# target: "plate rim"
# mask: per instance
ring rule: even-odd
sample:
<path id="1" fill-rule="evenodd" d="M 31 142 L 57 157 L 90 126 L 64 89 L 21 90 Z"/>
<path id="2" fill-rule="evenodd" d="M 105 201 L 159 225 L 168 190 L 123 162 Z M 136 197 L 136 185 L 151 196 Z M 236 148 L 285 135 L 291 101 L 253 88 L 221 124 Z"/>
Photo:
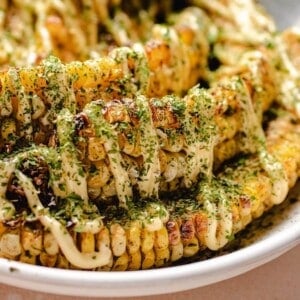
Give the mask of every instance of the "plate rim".
<path id="1" fill-rule="evenodd" d="M 32 265 L 3 258 L 0 259 L 0 282 L 17 287 L 28 289 L 35 291 L 68 296 L 85 296 L 94 297 L 105 296 L 116 297 L 141 296 L 162 294 L 181 291 L 204 286 L 237 276 L 268 262 L 278 257 L 300 243 L 300 211 L 290 219 L 284 221 L 274 228 L 275 232 L 270 235 L 243 248 L 228 254 L 198 262 L 195 262 L 183 265 L 166 267 L 158 269 L 131 271 L 96 271 L 96 272 L 76 270 L 68 270 Z M 293 221 L 291 225 L 285 223 Z M 171 284 L 179 281 L 180 284 Z"/>

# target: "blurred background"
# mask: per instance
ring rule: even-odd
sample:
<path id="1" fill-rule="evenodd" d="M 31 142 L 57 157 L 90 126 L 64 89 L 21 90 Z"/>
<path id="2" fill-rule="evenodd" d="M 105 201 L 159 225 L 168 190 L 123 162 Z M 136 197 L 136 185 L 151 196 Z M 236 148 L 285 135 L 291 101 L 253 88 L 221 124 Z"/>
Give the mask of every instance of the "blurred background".
<path id="1" fill-rule="evenodd" d="M 265 6 L 270 14 L 275 18 L 278 28 L 279 29 L 283 29 L 287 27 L 292 25 L 297 24 L 300 26 L 300 1 L 298 0 L 261 0 L 260 2 Z"/>

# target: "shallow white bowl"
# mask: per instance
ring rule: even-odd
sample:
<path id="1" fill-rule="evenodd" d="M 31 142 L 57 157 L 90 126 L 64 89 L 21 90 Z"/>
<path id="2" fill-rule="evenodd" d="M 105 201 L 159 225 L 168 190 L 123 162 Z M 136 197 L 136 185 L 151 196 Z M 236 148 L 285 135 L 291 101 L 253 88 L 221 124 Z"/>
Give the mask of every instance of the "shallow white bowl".
<path id="1" fill-rule="evenodd" d="M 284 253 L 300 242 L 300 200 L 288 206 L 283 205 L 276 209 L 280 218 L 273 219 L 268 216 L 261 224 L 275 223 L 263 231 L 256 231 L 251 240 L 251 244 L 237 251 L 203 261 L 191 263 L 184 265 L 152 270 L 124 272 L 94 272 L 54 269 L 29 265 L 0 258 L 0 282 L 19 287 L 32 290 L 65 295 L 84 296 L 135 296 L 161 294 L 186 290 L 203 286 L 236 276 L 268 262 Z M 279 1 L 264 0 L 263 2 L 278 21 L 280 28 L 291 25 L 291 23 L 297 21 L 297 16 L 300 16 L 300 1 Z M 299 188 L 294 192 L 293 197 L 297 198 L 300 190 Z"/>

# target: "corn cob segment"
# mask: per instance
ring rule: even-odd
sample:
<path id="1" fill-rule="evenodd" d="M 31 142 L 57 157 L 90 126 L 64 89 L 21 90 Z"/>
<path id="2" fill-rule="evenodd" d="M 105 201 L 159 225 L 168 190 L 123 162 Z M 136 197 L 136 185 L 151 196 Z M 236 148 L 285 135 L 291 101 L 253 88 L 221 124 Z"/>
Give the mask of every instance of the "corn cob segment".
<path id="1" fill-rule="evenodd" d="M 191 89 L 186 97 L 166 96 L 160 99 L 137 96 L 133 100 L 126 98 L 110 101 L 93 101 L 85 105 L 82 112 L 73 117 L 76 112 L 76 97 L 73 90 L 64 76 L 70 71 L 57 61 L 46 61 L 42 67 L 46 73 L 47 85 L 43 91 L 43 95 L 47 100 L 40 101 L 44 114 L 28 131 L 32 118 L 29 105 L 32 96 L 28 95 L 20 102 L 22 106 L 10 101 L 10 90 L 9 85 L 2 87 L 4 121 L 2 125 L 2 147 L 5 152 L 12 152 L 14 145 L 24 140 L 29 146 L 33 139 L 34 144 L 43 144 L 58 149 L 59 162 L 67 168 L 69 172 L 54 171 L 60 180 L 52 180 L 54 193 L 63 198 L 71 191 L 85 199 L 110 199 L 116 195 L 125 208 L 133 195 L 133 187 L 142 198 L 157 197 L 161 191 L 192 187 L 200 174 L 212 174 L 214 153 L 216 154 L 216 166 L 241 150 L 241 137 L 247 130 L 247 121 L 244 116 L 251 104 L 248 100 L 253 96 L 256 114 L 261 117 L 263 110 L 268 108 L 276 93 L 276 79 L 272 77 L 272 66 L 263 55 L 257 55 L 248 59 L 248 69 L 244 73 L 244 80 L 234 78 L 207 91 L 196 88 Z M 99 77 L 88 77 L 85 81 L 103 79 L 109 81 L 114 79 L 104 77 L 98 72 Z M 258 68 L 265 76 L 255 78 L 255 89 L 251 84 Z M 21 71 L 29 76 L 33 72 L 38 72 L 34 75 L 38 78 L 39 68 Z M 87 66 L 98 67 L 97 62 L 87 62 Z M 11 69 L 5 76 L 12 79 L 11 74 L 15 70 Z M 86 77 L 75 70 L 78 74 L 77 81 Z M 26 119 L 18 120 L 17 115 L 25 115 Z M 43 161 L 49 155 L 43 149 Z M 72 184 L 72 175 L 80 184 Z M 18 88 L 25 88 L 19 79 Z M 233 150 L 224 156 L 224 149 Z M 57 78 L 61 78 L 62 84 L 58 84 Z M 69 107 L 60 112 L 57 111 L 63 107 Z M 46 106 L 50 101 L 50 107 L 46 111 Z M 59 96 L 54 92 L 57 88 L 59 92 Z M 69 64 L 70 69 L 76 65 Z M 97 72 L 93 69 L 89 74 Z M 87 191 L 85 186 L 87 181 Z"/>
<path id="2" fill-rule="evenodd" d="M 164 266 L 172 258 L 177 261 L 181 256 L 187 257 L 196 254 L 203 245 L 215 250 L 225 245 L 227 241 L 225 233 L 231 232 L 234 227 L 232 223 L 233 216 L 226 205 L 227 197 L 223 192 L 219 206 L 214 201 L 214 195 L 209 192 L 205 199 L 198 197 L 199 203 L 203 203 L 204 210 L 213 218 L 203 215 L 204 225 L 206 234 L 198 233 L 201 238 L 201 244 L 195 235 L 196 231 L 193 220 L 189 217 L 179 222 L 181 241 L 175 242 L 170 250 L 168 229 L 163 226 L 169 218 L 168 210 L 163 204 L 148 202 L 142 209 L 132 210 L 133 192 L 128 170 L 123 166 L 132 167 L 131 172 L 138 175 L 133 181 L 139 189 L 140 195 L 145 198 L 158 198 L 162 161 L 166 160 L 164 172 L 170 186 L 175 183 L 176 188 L 180 187 L 178 179 L 183 178 L 183 184 L 187 189 L 197 182 L 199 174 L 206 179 L 208 185 L 201 188 L 211 190 L 212 186 L 213 150 L 216 144 L 235 138 L 237 146 L 235 150 L 253 153 L 259 152 L 266 172 L 270 175 L 271 171 L 278 175 L 279 170 L 270 170 L 269 166 L 270 158 L 263 146 L 256 142 L 254 138 L 264 139 L 257 116 L 261 114 L 260 110 L 264 105 L 258 106 L 255 111 L 250 97 L 251 87 L 245 79 L 233 78 L 209 91 L 193 88 L 184 99 L 173 96 L 167 96 L 161 99 L 153 98 L 149 100 L 140 94 L 134 101 L 126 98 L 110 102 L 94 101 L 86 105 L 81 113 L 74 118 L 75 110 L 71 102 L 57 115 L 50 109 L 52 121 L 56 120 L 56 131 L 49 140 L 50 147 L 36 147 L 3 161 L 3 168 L 8 175 L 3 178 L 2 186 L 3 202 L 11 213 L 3 213 L 2 220 L 9 220 L 16 209 L 19 213 L 24 209 L 24 202 L 28 201 L 25 211 L 29 209 L 37 216 L 42 225 L 49 228 L 57 243 L 48 261 L 46 257 L 47 250 L 43 250 L 41 262 L 52 264 L 57 263 L 64 265 L 64 259 L 56 252 L 61 251 L 67 260 L 70 268 L 105 269 L 122 270 Z M 105 237 L 104 241 L 96 240 L 94 235 L 102 231 L 104 225 L 93 204 L 88 201 L 92 195 L 103 198 L 95 177 L 86 175 L 95 173 L 103 181 L 102 186 L 105 198 L 117 195 L 121 206 L 127 208 L 131 215 L 136 220 L 134 224 L 124 225 L 109 223 L 110 244 Z M 70 232 L 59 224 L 57 212 L 51 215 L 51 205 L 62 207 L 62 215 L 67 225 L 69 222 L 75 230 Z M 251 220 L 247 216 L 247 203 L 241 202 L 241 212 L 239 228 Z M 36 263 L 35 259 L 30 260 L 27 254 L 33 255 L 26 244 L 20 258 L 24 261 Z M 277 185 L 284 183 L 285 177 L 282 182 L 274 183 L 273 193 L 280 202 L 285 195 L 285 190 L 281 193 L 276 190 Z M 69 99 L 75 96 L 67 86 L 67 82 L 62 82 Z M 41 175 L 39 169 L 35 171 L 35 164 L 39 165 L 48 164 Z M 60 64 L 54 74 L 59 76 L 64 72 Z M 58 84 L 50 77 L 48 85 L 52 88 Z M 143 241 L 140 228 L 144 227 L 153 234 L 143 233 Z M 271 102 L 266 92 L 260 101 Z M 112 172 L 112 178 L 108 174 L 106 183 L 101 175 Z M 51 67 L 46 61 L 45 68 L 51 73 Z M 50 184 L 50 189 L 42 185 L 48 180 Z M 46 97 L 51 97 L 51 89 L 47 89 Z M 22 203 L 20 208 L 10 203 Z M 218 222 L 217 210 L 223 222 Z M 128 132 L 134 143 L 131 147 Z M 9 195 L 4 187 L 9 184 Z M 24 233 L 25 241 L 31 236 Z M 144 247 L 143 256 L 140 252 L 140 247 Z M 29 180 L 28 175 L 33 177 L 33 183 Z M 59 198 L 68 200 L 61 203 Z M 8 239 L 13 239 L 15 235 L 10 235 Z M 11 201 L 5 200 L 7 194 Z M 231 112 L 226 116 L 229 107 Z M 158 137 L 164 138 L 162 143 Z M 78 147 L 81 154 L 77 155 Z M 221 189 L 217 183 L 216 188 Z"/>
<path id="3" fill-rule="evenodd" d="M 41 96 L 49 84 L 49 76 L 57 76 L 58 68 L 63 68 L 65 80 L 78 93 L 77 98 L 80 98 L 80 92 L 81 88 L 92 89 L 88 94 L 92 97 L 94 92 L 99 96 L 112 99 L 117 96 L 124 95 L 131 96 L 138 90 L 150 96 L 162 96 L 168 93 L 173 92 L 180 95 L 191 87 L 196 84 L 199 78 L 204 76 L 209 48 L 208 42 L 205 37 L 208 29 L 207 19 L 200 9 L 195 8 L 185 10 L 177 16 L 173 26 L 159 25 L 154 26 L 147 42 L 143 44 L 138 41 L 129 47 L 116 48 L 108 53 L 109 58 L 105 56 L 94 60 L 89 60 L 85 62 L 73 61 L 64 67 L 50 61 L 39 67 L 28 67 L 19 70 L 17 76 L 26 93 L 33 92 Z M 1 85 L 8 91 L 14 94 L 14 79 L 8 74 L 4 73 L 0 75 Z M 184 60 L 178 58 L 184 56 Z M 189 22 L 191 18 L 193 22 Z"/>
<path id="4" fill-rule="evenodd" d="M 125 220 L 119 224 L 113 219 L 97 234 L 79 233 L 76 240 L 82 253 L 90 254 L 99 249 L 109 248 L 113 254 L 112 263 L 108 262 L 100 269 L 127 270 L 146 269 L 154 266 L 158 267 L 166 265 L 183 257 L 190 257 L 207 247 L 215 249 L 222 247 L 224 242 L 219 244 L 214 240 L 219 237 L 214 234 L 225 235 L 224 227 L 221 223 L 222 210 L 219 203 L 209 202 L 218 206 L 218 210 L 208 206 L 205 202 L 190 200 L 183 206 L 179 201 L 175 206 L 171 203 L 169 208 L 170 214 L 169 220 L 161 227 L 154 230 L 150 227 L 142 227 L 139 219 L 132 221 Z M 264 169 L 258 156 L 254 155 L 250 158 L 239 162 L 233 166 L 225 166 L 223 171 L 217 175 L 216 186 L 226 184 L 227 201 L 224 210 L 231 216 L 232 230 L 226 234 L 234 234 L 244 228 L 253 218 L 257 218 L 274 204 L 272 200 L 272 181 Z M 51 233 L 42 230 L 35 220 L 30 227 L 23 227 L 18 223 L 2 222 L 0 245 L 1 256 L 12 258 L 31 263 L 49 266 L 69 267 L 62 262 L 63 257 Z M 289 187 L 293 186 L 298 176 L 300 160 L 299 126 L 291 116 L 286 116 L 272 122 L 267 134 L 267 141 L 268 149 L 284 167 L 284 171 L 288 179 Z M 206 186 L 200 183 L 200 193 L 198 199 L 203 198 L 206 194 L 201 191 Z M 211 214 L 214 210 L 218 215 Z M 77 267 L 81 267 L 76 260 Z M 231 239 L 228 235 L 225 239 Z"/>
<path id="5" fill-rule="evenodd" d="M 3 0 L 1 4 L 0 32 L 3 37 L 1 44 L 0 64 L 5 67 L 9 65 L 21 66 L 38 63 L 50 54 L 58 56 L 64 61 L 83 60 L 98 57 L 102 54 L 107 54 L 110 48 L 118 46 L 127 46 L 135 42 L 146 39 L 157 15 L 170 12 L 170 1 L 166 1 L 162 4 L 155 0 L 148 3 L 136 3 L 136 1 L 91 1 L 87 0 L 71 1 L 67 0 L 58 2 L 54 0 L 44 1 L 11 1 Z M 144 26 L 139 26 L 142 20 Z M 143 13 L 139 14 L 140 9 Z"/>
<path id="6" fill-rule="evenodd" d="M 255 1 L 219 1 L 215 0 L 211 1 L 199 0 L 191 0 L 190 2 L 194 5 L 206 11 L 216 31 L 215 37 L 213 41 L 213 53 L 222 64 L 233 66 L 239 63 L 240 58 L 243 53 L 259 48 L 267 47 L 274 42 L 273 36 L 276 30 L 275 24 L 273 20 L 261 6 Z"/>
<path id="7" fill-rule="evenodd" d="M 209 20 L 208 24 L 216 33 L 211 41 L 212 50 L 211 55 L 214 61 L 212 72 L 209 72 L 206 78 L 212 85 L 224 76 L 225 77 L 235 74 L 241 74 L 250 67 L 244 57 L 253 58 L 255 50 L 259 50 L 258 56 L 261 52 L 268 56 L 273 65 L 273 76 L 277 76 L 277 96 L 275 95 L 276 101 L 287 109 L 297 113 L 299 116 L 299 58 L 299 28 L 296 26 L 288 28 L 282 32 L 276 32 L 275 23 L 265 10 L 257 2 L 253 1 L 215 1 L 192 0 L 190 3 L 200 8 L 207 13 Z M 255 78 L 266 75 L 260 71 L 250 80 L 250 84 L 255 85 Z M 269 86 L 275 91 L 274 86 Z"/>

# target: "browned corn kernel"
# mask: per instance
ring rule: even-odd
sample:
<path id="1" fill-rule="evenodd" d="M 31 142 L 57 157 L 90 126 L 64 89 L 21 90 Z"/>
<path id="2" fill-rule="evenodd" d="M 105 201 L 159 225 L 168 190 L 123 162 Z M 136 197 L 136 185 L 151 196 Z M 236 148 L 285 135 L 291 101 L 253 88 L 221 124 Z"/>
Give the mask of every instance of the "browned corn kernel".
<path id="1" fill-rule="evenodd" d="M 183 245 L 183 256 L 186 257 L 192 256 L 198 252 L 199 248 L 199 244 L 198 240 L 195 235 L 195 229 L 194 222 L 192 218 L 185 220 L 182 221 L 181 228 L 181 238 Z"/>
<path id="2" fill-rule="evenodd" d="M 36 256 L 40 254 L 43 247 L 42 242 L 43 244 L 43 239 L 42 230 L 36 229 L 32 230 L 31 228 L 27 227 L 23 227 L 21 231 L 21 243 L 24 250 L 26 252 L 33 256 Z"/>
<path id="3" fill-rule="evenodd" d="M 200 246 L 199 248 L 199 243 L 198 239 L 194 236 L 187 242 L 183 244 L 183 256 L 186 257 L 191 257 L 195 255 L 199 252 Z"/>
<path id="4" fill-rule="evenodd" d="M 142 269 L 148 269 L 154 266 L 155 260 L 155 254 L 153 250 L 153 249 L 149 250 L 147 252 L 143 252 L 143 258 L 142 265 Z"/>
<path id="5" fill-rule="evenodd" d="M 176 245 L 181 241 L 180 229 L 177 222 L 174 220 L 170 220 L 166 223 L 166 227 L 168 232 L 169 243 L 171 246 Z"/>
<path id="6" fill-rule="evenodd" d="M 141 225 L 139 221 L 133 221 L 131 222 L 130 222 L 128 227 L 126 230 L 126 238 L 127 250 L 129 254 L 133 254 L 139 251 L 140 250 L 141 242 Z"/>
<path id="7" fill-rule="evenodd" d="M 59 251 L 59 247 L 57 242 L 55 238 L 52 233 L 48 232 L 44 232 L 43 239 L 43 248 L 48 255 L 52 256 L 57 255 Z"/>
<path id="8" fill-rule="evenodd" d="M 37 257 L 33 255 L 30 254 L 29 251 L 23 251 L 19 257 L 19 261 L 25 263 L 29 264 L 36 265 L 37 259 Z"/>
<path id="9" fill-rule="evenodd" d="M 88 159 L 93 162 L 98 161 L 105 159 L 106 155 L 106 153 L 103 144 L 103 139 L 102 139 L 98 137 L 90 137 L 88 140 Z"/>
<path id="10" fill-rule="evenodd" d="M 57 256 L 56 267 L 63 269 L 69 269 L 70 267 L 70 265 L 68 261 L 63 254 L 59 253 Z"/>
<path id="11" fill-rule="evenodd" d="M 124 252 L 123 254 L 117 257 L 115 257 L 114 262 L 112 269 L 114 271 L 126 271 L 128 268 L 129 261 L 129 257 L 127 253 L 128 252 Z"/>
<path id="12" fill-rule="evenodd" d="M 141 251 L 139 250 L 133 253 L 129 254 L 129 259 L 128 270 L 139 270 L 141 267 L 142 258 Z"/>
<path id="13" fill-rule="evenodd" d="M 49 254 L 43 251 L 43 252 L 40 253 L 39 258 L 40 263 L 44 266 L 49 267 L 54 267 L 56 264 L 58 256 L 57 254 L 53 255 L 49 255 Z"/>
<path id="14" fill-rule="evenodd" d="M 206 234 L 208 226 L 208 217 L 206 213 L 202 211 L 200 211 L 194 215 L 194 219 L 195 233 L 201 245 L 205 245 Z"/>
<path id="15" fill-rule="evenodd" d="M 94 251 L 95 251 L 95 239 L 94 234 L 86 232 L 83 232 L 79 234 L 79 238 L 80 248 L 82 253 L 90 253 Z"/>
<path id="16" fill-rule="evenodd" d="M 20 231 L 21 230 L 7 230 L 0 238 L 0 256 L 2 257 L 14 259 L 21 254 L 22 250 L 20 236 L 21 236 Z"/>

